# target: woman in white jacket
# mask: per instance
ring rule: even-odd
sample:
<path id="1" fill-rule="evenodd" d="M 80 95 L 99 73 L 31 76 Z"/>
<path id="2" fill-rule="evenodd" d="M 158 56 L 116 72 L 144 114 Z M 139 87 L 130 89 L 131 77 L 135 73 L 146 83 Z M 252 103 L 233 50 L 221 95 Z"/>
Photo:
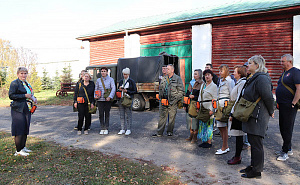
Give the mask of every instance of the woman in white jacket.
<path id="1" fill-rule="evenodd" d="M 210 110 L 209 113 L 211 115 L 210 119 L 206 122 L 199 120 L 199 127 L 198 138 L 202 140 L 202 144 L 198 146 L 204 148 L 208 148 L 212 147 L 212 143 L 211 143 L 213 136 L 213 120 L 214 116 L 213 115 L 213 111 L 212 100 L 217 98 L 217 85 L 212 81 L 213 77 L 213 73 L 212 71 L 208 69 L 203 72 L 203 74 L 205 78 L 206 83 L 204 83 L 201 85 L 199 94 L 198 99 L 199 103 L 203 105 L 203 107 Z"/>
<path id="2" fill-rule="evenodd" d="M 218 86 L 218 111 L 221 111 L 225 106 L 225 101 L 230 101 L 230 95 L 232 90 L 234 86 L 234 82 L 229 75 L 229 69 L 228 65 L 224 64 L 223 64 L 219 66 L 220 80 L 220 82 Z M 216 118 L 216 124 L 218 128 L 219 128 L 223 143 L 222 144 L 222 148 L 217 150 L 215 154 L 217 155 L 221 155 L 226 153 L 229 152 L 228 141 L 228 119 L 224 120 Z"/>
<path id="3" fill-rule="evenodd" d="M 234 136 L 236 136 L 236 147 L 235 156 L 231 158 L 231 159 L 227 161 L 227 164 L 231 165 L 240 164 L 241 162 L 241 154 L 243 146 L 243 135 L 245 135 L 245 134 L 242 130 L 242 122 L 232 117 L 232 115 L 234 111 L 234 105 L 233 107 L 230 114 L 228 125 L 229 135 Z M 237 81 L 236 84 L 231 93 L 231 101 L 235 101 L 235 105 L 238 100 L 241 92 L 246 82 L 247 70 L 245 66 L 235 66 L 234 69 L 234 74 L 233 72 L 234 77 Z"/>

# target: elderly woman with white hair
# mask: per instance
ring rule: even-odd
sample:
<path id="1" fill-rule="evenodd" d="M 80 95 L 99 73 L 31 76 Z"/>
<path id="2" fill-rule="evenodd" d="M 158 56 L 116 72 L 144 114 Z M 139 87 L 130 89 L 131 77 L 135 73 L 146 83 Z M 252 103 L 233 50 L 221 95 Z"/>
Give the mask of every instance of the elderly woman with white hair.
<path id="1" fill-rule="evenodd" d="M 28 73 L 27 68 L 23 67 L 18 67 L 17 72 L 17 77 L 19 78 L 11 82 L 9 90 L 9 97 L 12 101 L 10 107 L 11 105 L 11 111 L 12 123 L 11 128 L 12 136 L 15 136 L 15 141 L 16 149 L 15 156 L 28 156 L 31 151 L 25 147 L 28 133 L 29 135 L 29 130 L 31 118 L 31 113 L 34 109 L 33 107 L 33 103 L 37 103 L 37 100 L 34 96 L 33 90 L 30 84 L 26 80 Z"/>
<path id="2" fill-rule="evenodd" d="M 93 110 L 95 102 L 94 97 L 95 85 L 93 81 L 91 81 L 91 75 L 87 72 L 85 72 L 83 76 L 83 80 L 79 83 L 77 83 L 74 94 L 74 107 L 79 109 L 78 110 L 78 130 L 77 135 L 81 135 L 82 133 L 83 122 L 85 118 L 84 134 L 87 135 L 88 133 L 88 128 L 90 127 L 91 123 L 91 113 L 89 113 L 89 107 L 88 103 L 90 103 Z"/>
<path id="3" fill-rule="evenodd" d="M 248 139 L 251 145 L 251 164 L 246 168 L 241 170 L 242 177 L 247 178 L 261 178 L 261 173 L 263 170 L 264 162 L 264 158 L 263 139 L 265 136 L 270 116 L 274 117 L 274 100 L 272 92 L 272 86 L 271 79 L 267 72 L 267 68 L 265 66 L 265 60 L 261 55 L 256 55 L 248 59 L 248 70 L 252 75 L 246 82 L 242 91 L 241 96 L 248 101 L 253 102 L 258 101 L 255 108 L 247 122 L 242 122 L 242 130 L 248 135 Z"/>
<path id="4" fill-rule="evenodd" d="M 132 102 L 131 105 L 127 105 L 121 104 L 125 97 L 126 98 L 132 101 L 134 95 L 137 91 L 136 85 L 134 81 L 130 78 L 129 77 L 130 73 L 130 69 L 128 68 L 124 68 L 122 71 L 124 79 L 123 77 L 123 79 L 119 81 L 118 88 L 122 95 L 121 94 L 121 99 L 119 102 L 119 108 L 121 125 L 121 129 L 118 134 L 120 135 L 124 134 L 128 136 L 129 135 L 131 134 L 132 116 Z M 126 133 L 125 131 L 126 129 Z"/>

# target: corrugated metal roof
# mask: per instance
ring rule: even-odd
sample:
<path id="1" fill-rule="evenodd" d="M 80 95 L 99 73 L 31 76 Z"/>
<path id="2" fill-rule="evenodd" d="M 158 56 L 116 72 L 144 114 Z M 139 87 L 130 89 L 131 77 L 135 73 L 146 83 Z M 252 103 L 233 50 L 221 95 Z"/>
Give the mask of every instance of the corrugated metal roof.
<path id="1" fill-rule="evenodd" d="M 217 4 L 215 6 L 205 7 L 201 7 L 194 9 L 160 15 L 146 17 L 125 21 L 120 22 L 112 25 L 79 37 L 76 39 L 82 39 L 94 36 L 107 34 L 129 30 L 167 24 L 185 21 L 187 21 L 208 18 L 230 15 L 245 13 L 257 12 L 273 10 L 283 8 L 291 7 L 300 5 L 300 0 L 239 0 L 237 1 L 232 1 L 221 5 Z"/>

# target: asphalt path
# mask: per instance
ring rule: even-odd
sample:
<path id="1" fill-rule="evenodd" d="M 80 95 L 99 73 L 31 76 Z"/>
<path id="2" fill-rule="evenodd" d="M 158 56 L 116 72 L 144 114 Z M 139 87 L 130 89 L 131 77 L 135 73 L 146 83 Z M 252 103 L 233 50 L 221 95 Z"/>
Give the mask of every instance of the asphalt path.
<path id="1" fill-rule="evenodd" d="M 270 119 L 267 135 L 264 140 L 265 156 L 265 164 L 261 179 L 245 179 L 240 177 L 239 170 L 245 168 L 250 162 L 250 150 L 244 150 L 242 153 L 242 164 L 230 166 L 225 162 L 234 155 L 235 147 L 235 137 L 229 138 L 229 146 L 231 151 L 226 154 L 219 156 L 214 155 L 216 150 L 220 148 L 222 142 L 220 137 L 214 137 L 213 142 L 213 147 L 209 149 L 200 148 L 195 144 L 191 144 L 185 141 L 189 134 L 186 128 L 185 114 L 185 110 L 178 110 L 175 123 L 174 136 L 170 137 L 164 135 L 164 137 L 152 138 L 151 135 L 156 132 L 158 119 L 158 109 L 140 112 L 133 112 L 133 117 L 132 134 L 129 136 L 117 135 L 120 129 L 120 121 L 117 107 L 113 107 L 111 111 L 109 135 L 105 136 L 99 134 L 100 126 L 98 117 L 98 113 L 92 116 L 92 125 L 88 135 L 83 135 L 77 136 L 77 132 L 73 129 L 77 122 L 77 113 L 72 112 L 72 106 L 39 106 L 36 112 L 32 117 L 30 132 L 30 136 L 42 138 L 48 141 L 53 141 L 64 146 L 82 148 L 99 151 L 109 155 L 119 155 L 134 160 L 143 161 L 146 163 L 153 163 L 159 166 L 163 166 L 170 173 L 179 176 L 183 182 L 190 184 L 300 184 L 300 115 L 298 112 L 294 129 L 292 142 L 294 155 L 284 162 L 280 161 L 276 161 L 276 156 L 274 152 L 281 149 L 282 140 L 280 135 L 278 123 L 278 111 L 275 112 L 275 118 Z M 0 107 L 0 130 L 10 132 L 11 120 L 9 107 Z"/>

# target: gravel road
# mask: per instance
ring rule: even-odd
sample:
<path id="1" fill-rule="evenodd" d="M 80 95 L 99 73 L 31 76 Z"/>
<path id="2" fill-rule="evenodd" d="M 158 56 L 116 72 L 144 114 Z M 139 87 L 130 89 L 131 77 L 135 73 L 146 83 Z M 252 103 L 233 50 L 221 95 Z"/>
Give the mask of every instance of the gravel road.
<path id="1" fill-rule="evenodd" d="M 274 152 L 281 149 L 281 137 L 279 132 L 278 119 L 278 112 L 275 113 L 275 119 L 271 118 L 267 135 L 264 141 L 265 153 L 265 165 L 262 179 L 244 179 L 240 177 L 239 170 L 247 166 L 250 162 L 250 150 L 242 151 L 242 163 L 238 165 L 230 166 L 225 162 L 234 155 L 235 147 L 235 137 L 229 139 L 230 152 L 224 155 L 218 156 L 214 155 L 215 151 L 221 147 L 221 137 L 214 137 L 212 149 L 206 149 L 200 148 L 195 144 L 190 144 L 184 140 L 189 134 L 186 128 L 185 119 L 185 112 L 179 109 L 176 119 L 174 137 L 168 137 L 152 138 L 151 135 L 156 131 L 158 119 L 158 110 L 139 112 L 133 112 L 133 117 L 132 134 L 129 136 L 121 136 L 117 135 L 120 128 L 118 110 L 116 106 L 111 109 L 110 128 L 109 135 L 105 136 L 99 135 L 100 126 L 98 117 L 98 113 L 92 116 L 92 126 L 89 135 L 83 135 L 77 136 L 77 132 L 73 129 L 77 122 L 77 113 L 72 113 L 72 107 L 68 106 L 39 106 L 36 112 L 32 117 L 32 121 L 30 131 L 30 136 L 42 138 L 49 141 L 53 141 L 62 145 L 101 151 L 107 154 L 118 154 L 123 157 L 129 158 L 135 160 L 141 160 L 150 161 L 159 166 L 168 166 L 169 172 L 180 177 L 182 182 L 190 184 L 300 184 L 300 116 L 299 112 L 296 121 L 293 137 L 293 149 L 294 155 L 284 162 L 276 161 L 276 156 Z M 0 107 L 0 130 L 10 132 L 11 119 L 9 107 Z"/>

